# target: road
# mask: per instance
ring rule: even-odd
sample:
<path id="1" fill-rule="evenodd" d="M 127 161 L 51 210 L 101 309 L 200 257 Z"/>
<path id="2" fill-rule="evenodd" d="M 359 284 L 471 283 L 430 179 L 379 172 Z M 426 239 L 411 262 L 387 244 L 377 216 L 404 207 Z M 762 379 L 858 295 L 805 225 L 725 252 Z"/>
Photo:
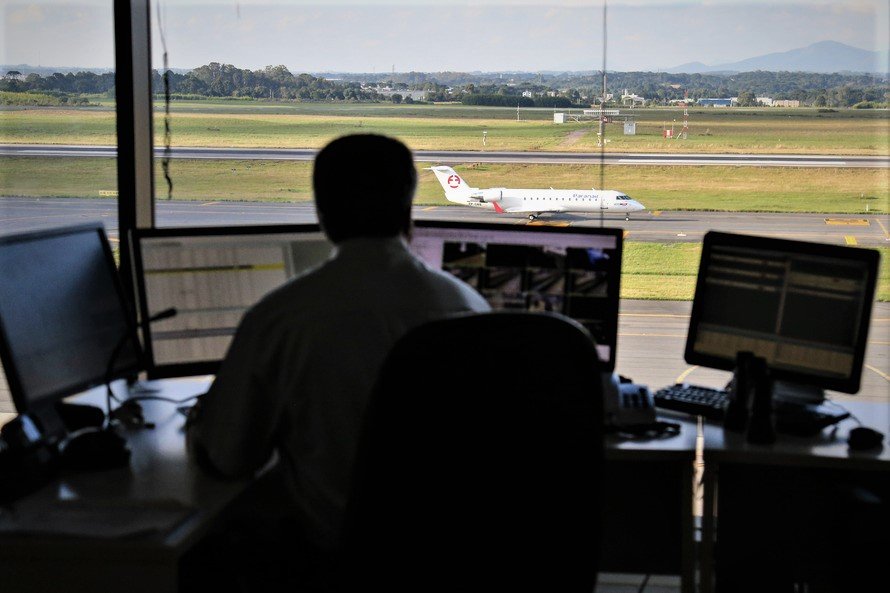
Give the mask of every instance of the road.
<path id="1" fill-rule="evenodd" d="M 621 215 L 604 215 L 603 225 L 625 228 L 625 240 L 653 242 L 698 242 L 708 230 L 713 230 L 871 247 L 890 245 L 890 219 L 886 216 L 760 213 L 729 213 L 681 211 L 663 212 L 634 213 L 630 221 L 625 221 Z M 316 220 L 314 207 L 307 203 L 292 203 L 167 201 L 159 200 L 157 204 L 157 226 L 223 226 L 312 222 Z M 0 198 L 0 234 L 5 234 L 98 219 L 104 220 L 109 233 L 114 237 L 117 230 L 116 200 L 61 198 Z M 500 222 L 507 224 L 530 224 L 522 215 L 501 215 L 458 206 L 420 206 L 415 208 L 415 218 L 425 219 Z M 533 224 L 550 224 L 581 227 L 601 225 L 597 215 L 557 214 L 543 216 Z"/>
<path id="2" fill-rule="evenodd" d="M 804 155 L 723 154 L 604 153 L 594 152 L 516 152 L 494 151 L 428 151 L 418 150 L 413 152 L 417 161 L 450 164 L 481 162 L 492 163 L 597 164 L 602 159 L 608 165 L 685 165 L 694 166 L 717 165 L 773 167 L 890 168 L 890 156 Z M 171 150 L 171 158 L 227 160 L 282 160 L 311 161 L 317 151 L 312 149 L 240 148 L 200 148 L 176 147 Z M 101 146 L 0 144 L 0 156 L 63 157 L 116 157 L 116 146 Z M 155 147 L 155 157 L 160 158 L 163 154 L 163 148 Z"/>

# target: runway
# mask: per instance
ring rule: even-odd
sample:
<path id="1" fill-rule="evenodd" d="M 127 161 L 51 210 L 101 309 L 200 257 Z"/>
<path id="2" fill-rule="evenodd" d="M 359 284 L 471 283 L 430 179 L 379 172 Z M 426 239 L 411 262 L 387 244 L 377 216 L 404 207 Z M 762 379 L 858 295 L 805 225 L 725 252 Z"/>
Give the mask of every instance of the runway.
<path id="1" fill-rule="evenodd" d="M 430 151 L 418 150 L 413 152 L 417 161 L 447 164 L 474 163 L 578 164 L 595 165 L 601 161 L 609 165 L 736 166 L 778 167 L 877 168 L 890 168 L 890 157 L 882 156 L 751 154 L 626 153 L 572 152 L 451 151 Z M 317 151 L 312 149 L 176 147 L 171 150 L 171 158 L 180 159 L 237 160 L 275 160 L 312 161 Z M 115 157 L 117 151 L 115 146 L 92 146 L 29 144 L 0 144 L 0 156 L 43 157 Z M 163 156 L 163 149 L 155 146 L 155 158 Z"/>
<path id="2" fill-rule="evenodd" d="M 632 213 L 630 221 L 625 221 L 623 215 L 607 214 L 602 217 L 603 226 L 624 228 L 626 241 L 665 242 L 699 242 L 708 229 L 837 244 L 873 247 L 890 245 L 890 219 L 886 216 L 767 213 L 730 213 L 677 211 L 655 212 Z M 251 224 L 276 224 L 316 222 L 315 208 L 309 203 L 293 203 L 166 201 L 157 200 L 156 205 L 156 225 L 161 226 L 231 226 Z M 26 198 L 0 197 L 0 235 L 90 220 L 103 220 L 110 234 L 115 237 L 117 230 L 117 205 L 115 200 L 63 198 Z M 564 214 L 544 215 L 532 224 L 522 215 L 501 215 L 458 206 L 417 206 L 414 212 L 416 218 L 423 219 L 492 222 L 517 225 L 540 224 L 580 227 L 596 227 L 601 225 L 600 217 L 595 215 Z"/>

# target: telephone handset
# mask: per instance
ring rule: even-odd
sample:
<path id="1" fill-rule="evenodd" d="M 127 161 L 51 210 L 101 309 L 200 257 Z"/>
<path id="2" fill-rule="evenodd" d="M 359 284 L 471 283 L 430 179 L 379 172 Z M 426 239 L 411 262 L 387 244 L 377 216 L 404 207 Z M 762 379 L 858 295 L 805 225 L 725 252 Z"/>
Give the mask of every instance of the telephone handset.
<path id="1" fill-rule="evenodd" d="M 653 398 L 648 386 L 633 383 L 628 379 L 615 373 L 603 375 L 603 389 L 606 425 L 618 428 L 634 427 L 654 424 L 656 420 L 655 408 Z"/>

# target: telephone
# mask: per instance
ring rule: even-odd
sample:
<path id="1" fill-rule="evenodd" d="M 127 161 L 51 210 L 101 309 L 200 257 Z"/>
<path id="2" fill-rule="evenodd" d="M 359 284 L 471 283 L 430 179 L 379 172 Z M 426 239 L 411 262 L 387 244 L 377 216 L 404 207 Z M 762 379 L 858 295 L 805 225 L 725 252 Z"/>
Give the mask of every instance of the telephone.
<path id="1" fill-rule="evenodd" d="M 44 435 L 35 421 L 27 414 L 21 414 L 0 428 L 0 504 L 6 504 L 37 489 L 50 481 L 56 474 L 59 468 L 59 461 L 56 443 Z"/>
<path id="2" fill-rule="evenodd" d="M 604 398 L 605 420 L 607 426 L 619 428 L 644 426 L 654 424 L 656 420 L 655 408 L 653 398 L 648 386 L 636 384 L 630 380 L 615 373 L 603 374 L 603 392 Z"/>

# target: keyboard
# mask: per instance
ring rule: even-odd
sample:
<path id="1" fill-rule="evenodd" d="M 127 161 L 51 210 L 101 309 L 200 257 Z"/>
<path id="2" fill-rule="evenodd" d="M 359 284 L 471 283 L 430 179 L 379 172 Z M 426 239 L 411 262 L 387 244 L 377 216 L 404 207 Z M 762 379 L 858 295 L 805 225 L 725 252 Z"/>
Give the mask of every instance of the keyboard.
<path id="1" fill-rule="evenodd" d="M 668 410 L 695 415 L 701 415 L 707 419 L 719 421 L 723 419 L 729 396 L 725 390 L 716 389 L 692 385 L 684 383 L 679 383 L 659 390 L 654 394 L 654 402 L 656 407 Z"/>
<path id="2" fill-rule="evenodd" d="M 700 415 L 709 420 L 722 421 L 729 398 L 728 391 L 703 387 L 683 383 L 666 387 L 656 392 L 653 398 L 656 407 L 692 415 Z M 777 431 L 781 433 L 800 436 L 813 436 L 823 429 L 851 416 L 847 411 L 824 404 L 805 404 L 786 402 L 774 402 L 774 409 Z"/>

